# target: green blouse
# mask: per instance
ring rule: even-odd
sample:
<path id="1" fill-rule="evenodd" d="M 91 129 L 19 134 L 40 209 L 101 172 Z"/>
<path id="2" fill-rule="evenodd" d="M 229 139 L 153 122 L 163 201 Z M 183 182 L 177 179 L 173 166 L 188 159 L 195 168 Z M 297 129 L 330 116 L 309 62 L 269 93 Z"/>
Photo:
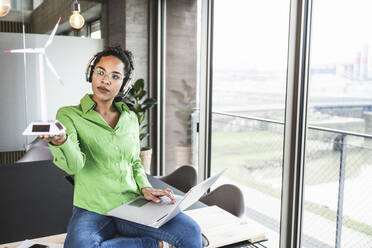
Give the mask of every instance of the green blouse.
<path id="1" fill-rule="evenodd" d="M 140 194 L 143 187 L 152 187 L 148 181 L 139 157 L 140 150 L 139 137 L 139 128 L 136 115 L 122 102 L 115 102 L 115 106 L 121 114 L 119 120 L 114 129 L 110 127 L 100 114 L 94 110 L 96 104 L 91 97 L 93 95 L 86 94 L 80 101 L 80 105 L 63 107 L 58 110 L 56 118 L 66 127 L 67 140 L 60 146 L 49 145 L 54 158 L 54 164 L 71 175 L 75 175 L 74 198 L 73 205 L 101 214 L 106 215 L 108 211 L 134 198 Z"/>

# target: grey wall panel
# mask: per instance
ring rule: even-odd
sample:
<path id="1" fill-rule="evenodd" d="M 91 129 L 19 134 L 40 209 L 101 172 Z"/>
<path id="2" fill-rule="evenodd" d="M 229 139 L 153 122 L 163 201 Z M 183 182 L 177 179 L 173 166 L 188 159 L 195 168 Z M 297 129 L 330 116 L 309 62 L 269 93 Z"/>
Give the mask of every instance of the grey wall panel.
<path id="1" fill-rule="evenodd" d="M 26 138 L 21 134 L 31 120 L 41 120 L 40 106 L 39 75 L 38 56 L 35 54 L 27 54 L 24 61 L 24 54 L 8 54 L 0 53 L 0 65 L 2 69 L 2 76 L 0 80 L 1 89 L 0 94 L 0 151 L 4 151 L 23 150 L 26 144 L 32 141 L 35 137 L 31 136 Z M 90 57 L 103 48 L 103 41 L 88 38 L 84 38 L 63 36 L 56 36 L 52 44 L 47 49 L 47 55 L 64 82 L 64 86 L 60 85 L 47 66 L 45 66 L 45 79 L 47 99 L 47 115 L 48 119 L 54 119 L 58 108 L 68 105 L 76 105 L 84 94 L 91 92 L 91 87 L 85 80 L 85 69 Z M 0 49 L 23 48 L 22 34 L 18 34 L 0 33 Z M 26 34 L 25 39 L 25 47 L 39 47 L 43 46 L 49 35 Z"/>
<path id="2" fill-rule="evenodd" d="M 1 88 L 0 93 L 0 151 L 22 150 L 23 146 L 27 139 L 21 134 L 25 128 L 26 119 L 25 108 L 24 67 L 24 56 L 21 54 L 16 55 L 12 54 L 4 54 L 2 51 L 13 47 L 22 47 L 22 35 L 13 33 L 0 33 L 0 37 L 1 41 L 0 46 L 1 51 L 0 55 L 0 66 L 1 70 L 0 85 Z"/>

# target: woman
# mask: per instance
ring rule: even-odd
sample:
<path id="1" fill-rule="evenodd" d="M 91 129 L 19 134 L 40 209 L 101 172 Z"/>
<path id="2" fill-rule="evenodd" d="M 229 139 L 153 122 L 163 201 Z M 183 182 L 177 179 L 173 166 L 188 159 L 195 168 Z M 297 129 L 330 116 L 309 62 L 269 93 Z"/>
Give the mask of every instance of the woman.
<path id="1" fill-rule="evenodd" d="M 62 107 L 57 113 L 57 118 L 66 128 L 66 133 L 58 135 L 40 135 L 39 137 L 47 141 L 54 157 L 53 162 L 60 168 L 68 173 L 75 176 L 74 198 L 72 215 L 67 228 L 65 247 L 79 248 L 86 247 L 163 247 L 163 241 L 178 247 L 201 247 L 201 235 L 199 226 L 189 217 L 181 213 L 158 229 L 123 220 L 115 217 L 107 216 L 108 211 L 134 198 L 142 193 L 147 200 L 158 202 L 160 196 L 168 196 L 173 203 L 174 199 L 170 189 L 160 190 L 152 188 L 145 174 L 139 158 L 140 148 L 138 135 L 139 129 L 136 116 L 122 101 L 116 101 L 118 95 L 126 93 L 130 87 L 131 75 L 133 71 L 133 65 L 131 53 L 123 50 L 119 47 L 109 47 L 94 56 L 89 63 L 86 74 L 87 80 L 92 83 L 93 95 L 86 94 L 77 106 Z"/>

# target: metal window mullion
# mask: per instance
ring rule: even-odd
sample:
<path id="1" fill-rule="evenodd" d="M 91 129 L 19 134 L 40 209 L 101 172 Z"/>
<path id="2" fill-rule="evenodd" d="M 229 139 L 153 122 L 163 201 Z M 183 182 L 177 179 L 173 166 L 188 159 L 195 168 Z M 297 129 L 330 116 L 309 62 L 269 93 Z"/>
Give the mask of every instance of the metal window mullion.
<path id="1" fill-rule="evenodd" d="M 157 175 L 164 175 L 165 148 L 165 103 L 166 105 L 165 98 L 166 80 L 165 76 L 166 56 L 165 50 L 166 46 L 166 0 L 158 0 L 158 13 L 157 42 L 157 98 L 158 100 L 157 117 Z"/>
<path id="2" fill-rule="evenodd" d="M 303 199 L 305 148 L 307 123 L 307 107 L 308 85 L 309 55 L 311 19 L 311 0 L 292 0 L 290 6 L 290 17 L 287 70 L 286 107 L 285 119 L 284 146 L 282 186 L 280 237 L 280 248 L 297 248 L 301 247 L 301 233 L 302 221 Z"/>
<path id="3" fill-rule="evenodd" d="M 199 138 L 198 181 L 201 181 L 210 175 L 210 164 L 211 124 L 212 91 L 211 86 L 211 66 L 212 58 L 211 60 L 212 50 L 212 26 L 213 20 L 212 16 L 213 10 L 213 0 L 201 0 L 201 19 L 200 60 L 200 113 L 199 134 Z"/>

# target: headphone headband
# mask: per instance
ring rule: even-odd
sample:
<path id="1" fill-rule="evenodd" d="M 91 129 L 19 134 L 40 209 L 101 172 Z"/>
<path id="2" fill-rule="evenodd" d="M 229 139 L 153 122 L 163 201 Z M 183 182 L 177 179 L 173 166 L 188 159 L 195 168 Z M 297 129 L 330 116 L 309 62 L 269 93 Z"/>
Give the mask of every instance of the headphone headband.
<path id="1" fill-rule="evenodd" d="M 97 57 L 97 54 L 93 56 L 89 61 L 87 65 L 85 75 L 86 81 L 90 83 L 92 82 L 92 78 L 94 66 L 94 63 Z"/>

